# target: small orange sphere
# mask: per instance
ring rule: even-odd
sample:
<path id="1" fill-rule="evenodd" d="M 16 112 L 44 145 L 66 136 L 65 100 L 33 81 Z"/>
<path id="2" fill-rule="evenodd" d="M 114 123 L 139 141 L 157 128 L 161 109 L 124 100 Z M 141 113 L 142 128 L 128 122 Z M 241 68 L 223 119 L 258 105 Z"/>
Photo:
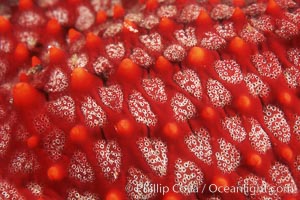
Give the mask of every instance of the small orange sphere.
<path id="1" fill-rule="evenodd" d="M 239 111 L 249 111 L 251 107 L 252 103 L 251 99 L 246 95 L 240 95 L 236 100 L 235 105 Z"/>
<path id="2" fill-rule="evenodd" d="M 157 1 L 158 0 L 147 0 L 146 5 L 146 9 L 150 10 L 154 10 L 157 9 L 157 8 L 159 5 Z"/>
<path id="3" fill-rule="evenodd" d="M 166 74 L 172 72 L 173 68 L 172 64 L 164 57 L 163 56 L 159 56 L 156 61 L 155 66 L 155 71 L 156 69 L 159 73 Z"/>
<path id="4" fill-rule="evenodd" d="M 229 44 L 229 48 L 232 52 L 237 54 L 244 53 L 244 51 L 248 51 L 248 47 L 246 42 L 241 38 L 237 36 L 235 37 L 231 40 Z"/>
<path id="5" fill-rule="evenodd" d="M 113 189 L 109 191 L 108 192 L 106 195 L 105 200 L 122 200 L 124 199 L 120 191 L 115 189 Z"/>
<path id="6" fill-rule="evenodd" d="M 48 168 L 47 173 L 48 179 L 52 181 L 59 181 L 63 179 L 65 175 L 62 166 L 61 166 L 57 164 L 55 165 L 54 165 Z"/>
<path id="7" fill-rule="evenodd" d="M 284 146 L 279 148 L 279 152 L 280 156 L 281 157 L 285 160 L 289 162 L 293 159 L 294 154 L 292 149 L 288 146 L 284 145 Z"/>
<path id="8" fill-rule="evenodd" d="M 49 50 L 49 59 L 51 63 L 60 63 L 64 61 L 65 59 L 65 53 L 62 49 L 55 47 L 51 47 Z"/>
<path id="9" fill-rule="evenodd" d="M 41 64 L 41 60 L 37 57 L 36 56 L 32 56 L 31 61 L 32 65 L 31 63 L 31 66 L 34 67 L 38 65 Z"/>
<path id="10" fill-rule="evenodd" d="M 291 105 L 292 101 L 292 95 L 289 93 L 291 92 L 285 91 L 281 92 L 278 94 L 278 99 L 279 103 L 283 104 L 284 105 Z"/>
<path id="11" fill-rule="evenodd" d="M 207 59 L 208 58 L 207 53 L 204 48 L 198 47 L 195 47 L 191 48 L 188 54 L 187 59 L 189 64 L 193 67 L 197 67 L 197 68 L 202 66 L 202 65 L 206 63 Z"/>
<path id="12" fill-rule="evenodd" d="M 171 19 L 164 17 L 162 17 L 158 26 L 159 26 L 159 29 L 162 34 L 167 33 L 173 32 L 172 31 L 175 27 L 175 22 Z"/>
<path id="13" fill-rule="evenodd" d="M 24 43 L 21 43 L 17 44 L 17 45 L 14 51 L 14 59 L 18 61 L 19 62 L 25 62 L 29 57 L 29 52 L 26 45 Z"/>
<path id="14" fill-rule="evenodd" d="M 134 130 L 133 125 L 131 121 L 127 119 L 123 119 L 119 121 L 118 121 L 116 125 L 115 124 L 115 129 L 117 133 L 123 136 L 128 136 L 132 135 Z"/>
<path id="15" fill-rule="evenodd" d="M 93 75 L 89 73 L 86 69 L 81 67 L 78 67 L 74 69 L 71 74 L 71 85 L 72 89 L 76 90 L 77 91 L 85 91 L 89 89 L 90 89 L 93 84 L 93 79 L 94 79 Z"/>
<path id="16" fill-rule="evenodd" d="M 86 141 L 88 137 L 88 132 L 85 126 L 81 125 L 77 125 L 73 127 L 70 131 L 69 135 L 71 140 L 76 143 L 82 143 Z"/>
<path id="17" fill-rule="evenodd" d="M 76 30 L 72 28 L 68 30 L 68 39 L 69 39 L 71 43 L 76 41 L 77 40 L 82 36 L 81 33 Z"/>
<path id="18" fill-rule="evenodd" d="M 232 14 L 231 19 L 235 20 L 233 21 L 236 22 L 244 22 L 246 19 L 246 17 L 242 9 L 238 7 L 237 6 L 234 10 L 233 15 Z"/>
<path id="19" fill-rule="evenodd" d="M 253 153 L 249 154 L 246 158 L 246 161 L 249 166 L 253 167 L 257 167 L 261 166 L 262 162 L 262 160 L 261 156 L 255 153 Z"/>
<path id="20" fill-rule="evenodd" d="M 32 149 L 38 146 L 39 142 L 39 137 L 35 135 L 32 136 L 27 139 L 27 144 L 28 148 Z"/>
<path id="21" fill-rule="evenodd" d="M 19 0 L 19 9 L 22 10 L 26 10 L 32 8 L 33 4 L 32 0 Z"/>
<path id="22" fill-rule="evenodd" d="M 163 196 L 163 200 L 180 200 L 183 199 L 179 196 L 180 195 L 174 192 L 170 192 L 172 191 L 168 192 Z"/>
<path id="23" fill-rule="evenodd" d="M 142 72 L 139 66 L 134 63 L 131 59 L 127 58 L 124 58 L 119 65 L 116 74 L 117 72 L 117 76 L 119 76 L 120 80 L 124 81 L 124 83 L 132 82 L 136 82 L 134 81 L 138 79 L 137 78 L 141 77 L 141 74 Z"/>
<path id="24" fill-rule="evenodd" d="M 93 50 L 98 49 L 101 47 L 102 40 L 101 42 L 101 40 L 98 36 L 91 32 L 89 32 L 86 37 L 86 47 Z"/>
<path id="25" fill-rule="evenodd" d="M 212 181 L 213 185 L 214 184 L 218 187 L 225 187 L 229 185 L 229 183 L 227 179 L 228 178 L 226 178 L 222 176 L 218 175 L 214 177 Z"/>
<path id="26" fill-rule="evenodd" d="M 207 120 L 211 120 L 215 119 L 216 113 L 215 109 L 210 106 L 207 106 L 203 108 L 201 112 L 201 116 L 205 119 Z"/>
<path id="27" fill-rule="evenodd" d="M 163 128 L 163 131 L 164 135 L 170 138 L 177 138 L 179 134 L 179 128 L 177 123 L 173 122 L 168 122 L 170 123 L 165 124 Z"/>
<path id="28" fill-rule="evenodd" d="M 125 13 L 125 9 L 120 5 L 115 5 L 113 8 L 113 16 L 115 19 L 123 17 Z"/>
<path id="29" fill-rule="evenodd" d="M 267 4 L 266 13 L 270 14 L 271 15 L 276 15 L 280 14 L 281 10 L 280 6 L 279 6 L 275 0 L 269 0 Z"/>
<path id="30" fill-rule="evenodd" d="M 107 15 L 105 11 L 99 11 L 98 13 L 97 11 L 96 22 L 99 24 L 104 23 L 107 19 Z"/>
<path id="31" fill-rule="evenodd" d="M 199 15 L 196 20 L 197 25 L 205 26 L 210 25 L 214 22 L 212 20 L 211 18 L 207 12 L 208 11 L 200 11 Z"/>
<path id="32" fill-rule="evenodd" d="M 28 83 L 26 82 L 20 82 L 15 85 L 13 89 L 13 95 L 14 105 L 21 108 L 31 107 L 36 105 L 40 99 L 40 95 L 36 89 Z"/>
<path id="33" fill-rule="evenodd" d="M 61 29 L 61 25 L 59 23 L 56 19 L 52 19 L 48 21 L 46 26 L 46 30 L 49 35 L 58 35 L 56 34 L 60 33 Z"/>
<path id="34" fill-rule="evenodd" d="M 7 33 L 11 28 L 11 24 L 9 20 L 2 16 L 0 16 L 0 33 Z"/>

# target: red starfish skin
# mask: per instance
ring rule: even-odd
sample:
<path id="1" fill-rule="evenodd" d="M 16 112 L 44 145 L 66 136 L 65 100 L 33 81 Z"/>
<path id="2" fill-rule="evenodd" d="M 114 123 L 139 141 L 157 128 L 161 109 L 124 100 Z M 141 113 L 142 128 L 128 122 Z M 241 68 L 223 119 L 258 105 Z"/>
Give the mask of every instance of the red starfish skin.
<path id="1" fill-rule="evenodd" d="M 112 200 L 135 199 L 191 200 L 195 199 L 216 200 L 248 199 L 259 200 L 271 199 L 294 200 L 299 199 L 300 177 L 300 45 L 299 31 L 300 25 L 300 15 L 299 0 L 143 0 L 136 1 L 103 0 L 21 0 L 0 2 L 0 199 L 99 199 Z"/>

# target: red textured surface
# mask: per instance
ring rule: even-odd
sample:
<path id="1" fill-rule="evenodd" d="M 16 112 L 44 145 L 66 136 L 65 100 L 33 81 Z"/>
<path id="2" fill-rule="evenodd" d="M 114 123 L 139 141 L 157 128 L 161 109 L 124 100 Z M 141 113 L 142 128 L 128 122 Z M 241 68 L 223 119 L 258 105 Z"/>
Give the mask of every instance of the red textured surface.
<path id="1" fill-rule="evenodd" d="M 300 14 L 299 1 L 287 0 L 231 1 L 157 0 L 137 1 L 79 0 L 22 0 L 0 2 L 0 199 L 176 199 L 225 199 L 299 199 L 300 175 L 300 89 L 300 51 L 299 42 Z M 214 184 L 229 187 L 231 191 L 214 191 Z M 264 191 L 254 192 L 236 191 L 239 186 L 250 190 L 255 187 Z M 169 188 L 169 193 L 163 194 L 163 189 Z M 178 190 L 179 186 L 186 189 Z"/>

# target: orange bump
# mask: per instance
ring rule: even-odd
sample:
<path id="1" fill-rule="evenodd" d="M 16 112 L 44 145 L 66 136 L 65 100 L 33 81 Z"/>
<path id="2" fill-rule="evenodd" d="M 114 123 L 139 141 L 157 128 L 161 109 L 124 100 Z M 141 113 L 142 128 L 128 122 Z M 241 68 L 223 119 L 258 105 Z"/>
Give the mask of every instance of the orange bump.
<path id="1" fill-rule="evenodd" d="M 179 128 L 177 123 L 173 122 L 168 122 L 170 123 L 165 124 L 163 128 L 163 131 L 164 135 L 170 138 L 177 138 L 179 134 Z"/>
<path id="2" fill-rule="evenodd" d="M 197 25 L 203 25 L 208 26 L 206 25 L 211 25 L 213 22 L 211 18 L 207 12 L 208 11 L 206 11 L 202 10 L 204 11 L 200 11 L 199 15 L 196 20 Z"/>
<path id="3" fill-rule="evenodd" d="M 10 31 L 11 27 L 11 24 L 9 20 L 2 16 L 0 16 L 0 33 L 8 33 L 6 32 Z"/>
<path id="4" fill-rule="evenodd" d="M 74 69 L 71 74 L 71 85 L 73 89 L 80 91 L 84 91 L 90 88 L 93 83 L 93 79 L 94 79 L 93 75 L 88 72 L 85 68 L 78 67 Z"/>
<path id="5" fill-rule="evenodd" d="M 211 120 L 215 119 L 216 113 L 215 109 L 209 106 L 207 106 L 203 108 L 201 112 L 201 116 L 205 119 L 207 120 Z"/>
<path id="6" fill-rule="evenodd" d="M 291 105 L 292 101 L 292 96 L 289 92 L 285 91 L 281 92 L 280 92 L 278 96 L 278 100 L 281 104 L 286 105 Z"/>
<path id="7" fill-rule="evenodd" d="M 32 136 L 27 139 L 27 144 L 28 148 L 32 149 L 38 146 L 39 142 L 39 137 L 35 135 Z"/>
<path id="8" fill-rule="evenodd" d="M 25 44 L 23 43 L 18 43 L 14 51 L 14 59 L 20 62 L 25 62 L 29 57 L 29 52 Z"/>
<path id="9" fill-rule="evenodd" d="M 164 57 L 163 56 L 159 56 L 156 61 L 155 66 L 155 68 L 159 73 L 163 73 L 164 74 L 172 72 L 173 68 L 172 64 Z"/>
<path id="10" fill-rule="evenodd" d="M 246 95 L 242 95 L 238 97 L 236 101 L 236 107 L 240 110 L 249 110 L 251 107 L 252 103 L 250 98 Z"/>
<path id="11" fill-rule="evenodd" d="M 52 181 L 59 181 L 63 179 L 65 175 L 62 166 L 61 166 L 57 164 L 55 165 L 54 165 L 48 168 L 47 173 L 48 179 Z"/>
<path id="12" fill-rule="evenodd" d="M 174 192 L 170 192 L 166 193 L 163 197 L 163 200 L 180 200 L 183 199 L 179 196 L 180 195 Z"/>
<path id="13" fill-rule="evenodd" d="M 204 48 L 198 47 L 194 47 L 192 48 L 191 48 L 188 54 L 187 59 L 189 64 L 193 67 L 199 67 L 205 63 L 206 63 L 206 61 L 207 57 L 208 57 L 206 52 Z"/>
<path id="14" fill-rule="evenodd" d="M 36 56 L 32 56 L 31 61 L 32 65 L 31 63 L 31 66 L 34 67 L 38 65 L 41 64 L 41 60 L 37 57 Z"/>
<path id="15" fill-rule="evenodd" d="M 252 153 L 248 155 L 246 159 L 247 164 L 252 167 L 257 167 L 261 166 L 262 162 L 262 160 L 261 156 L 255 153 Z"/>
<path id="16" fill-rule="evenodd" d="M 266 13 L 276 15 L 280 13 L 281 12 L 281 8 L 280 7 L 276 2 L 275 0 L 269 0 L 267 5 L 266 12 Z"/>
<path id="17" fill-rule="evenodd" d="M 13 95 L 14 105 L 18 107 L 23 107 L 21 108 L 32 106 L 37 106 L 34 104 L 36 104 L 39 98 L 38 98 L 40 95 L 36 89 L 28 83 L 24 82 L 20 82 L 15 85 L 13 89 Z"/>
<path id="18" fill-rule="evenodd" d="M 69 42 L 74 42 L 80 38 L 81 37 L 81 33 L 72 28 L 70 30 L 69 28 L 68 35 L 68 39 L 71 41 Z"/>
<path id="19" fill-rule="evenodd" d="M 99 24 L 104 23 L 107 19 L 107 15 L 105 11 L 100 11 L 98 12 L 97 13 L 96 18 L 96 22 Z"/>
<path id="20" fill-rule="evenodd" d="M 131 121 L 127 119 L 123 119 L 119 121 L 118 121 L 116 125 L 115 124 L 115 129 L 117 133 L 124 136 L 128 136 L 132 135 L 134 130 L 133 125 Z"/>
<path id="21" fill-rule="evenodd" d="M 46 29 L 47 33 L 51 35 L 58 35 L 56 34 L 60 33 L 61 29 L 61 25 L 59 23 L 56 19 L 51 19 L 47 22 Z"/>
<path id="22" fill-rule="evenodd" d="M 131 59 L 127 58 L 124 58 L 120 63 L 117 70 L 117 75 L 124 81 L 130 81 L 130 82 L 134 81 L 139 77 L 141 77 L 141 70 L 139 66 L 134 63 Z"/>
<path id="23" fill-rule="evenodd" d="M 113 189 L 109 191 L 108 192 L 105 197 L 105 200 L 122 200 L 124 199 L 120 191 L 115 189 Z"/>
<path id="24" fill-rule="evenodd" d="M 101 43 L 102 43 L 101 39 L 96 35 L 93 33 L 89 32 L 86 37 L 86 47 L 90 49 L 96 49 L 101 47 Z"/>
<path id="25" fill-rule="evenodd" d="M 237 36 L 235 37 L 231 40 L 229 44 L 229 48 L 232 52 L 237 53 L 242 53 L 245 49 L 246 51 L 247 46 L 246 42 L 241 38 Z"/>
<path id="26" fill-rule="evenodd" d="M 215 176 L 212 181 L 212 183 L 219 187 L 224 187 L 229 186 L 229 184 L 227 178 L 226 178 L 222 176 Z"/>
<path id="27" fill-rule="evenodd" d="M 158 0 L 147 0 L 146 5 L 146 9 L 149 10 L 153 10 L 157 9 L 158 5 L 159 5 L 157 1 Z"/>
<path id="28" fill-rule="evenodd" d="M 118 4 L 114 6 L 113 9 L 113 16 L 115 19 L 123 17 L 125 13 L 125 9 L 120 5 L 119 6 Z"/>
<path id="29" fill-rule="evenodd" d="M 32 0 L 19 0 L 19 8 L 20 10 L 24 10 L 29 9 L 33 7 L 33 4 Z"/>
<path id="30" fill-rule="evenodd" d="M 71 140 L 76 143 L 82 143 L 86 141 L 88 137 L 88 133 L 86 127 L 82 125 L 77 125 L 73 127 L 70 131 L 69 135 Z"/>
<path id="31" fill-rule="evenodd" d="M 241 22 L 245 21 L 246 17 L 244 13 L 241 8 L 238 7 L 237 6 L 234 10 L 233 14 L 231 18 L 236 22 Z"/>
<path id="32" fill-rule="evenodd" d="M 51 63 L 59 63 L 63 61 L 64 61 L 65 57 L 65 53 L 62 49 L 55 47 L 51 47 L 49 50 L 49 59 Z"/>
<path id="33" fill-rule="evenodd" d="M 291 161 L 293 158 L 293 153 L 292 149 L 288 146 L 284 145 L 286 146 L 280 148 L 279 151 L 280 156 L 287 161 Z"/>
<path id="34" fill-rule="evenodd" d="M 175 27 L 175 25 L 174 21 L 168 18 L 164 17 L 162 17 L 159 24 L 159 28 L 162 34 L 163 33 L 168 33 L 172 32 Z"/>

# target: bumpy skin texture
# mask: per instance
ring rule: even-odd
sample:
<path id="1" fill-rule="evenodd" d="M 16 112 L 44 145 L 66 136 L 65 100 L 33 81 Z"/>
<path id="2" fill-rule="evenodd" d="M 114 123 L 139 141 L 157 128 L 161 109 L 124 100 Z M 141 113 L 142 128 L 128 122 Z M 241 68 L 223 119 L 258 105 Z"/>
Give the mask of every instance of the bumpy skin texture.
<path id="1" fill-rule="evenodd" d="M 299 199 L 300 175 L 300 109 L 299 105 L 300 65 L 299 29 L 300 16 L 299 1 L 287 0 L 254 1 L 232 0 L 217 1 L 170 0 L 126 1 L 122 2 L 103 0 L 70 0 L 66 1 L 50 0 L 21 0 L 0 2 L 0 119 L 0 199 L 215 199 Z M 229 186 L 232 190 L 224 191 L 220 186 Z M 162 189 L 168 187 L 170 191 L 164 195 Z M 219 186 L 220 192 L 214 190 Z"/>

